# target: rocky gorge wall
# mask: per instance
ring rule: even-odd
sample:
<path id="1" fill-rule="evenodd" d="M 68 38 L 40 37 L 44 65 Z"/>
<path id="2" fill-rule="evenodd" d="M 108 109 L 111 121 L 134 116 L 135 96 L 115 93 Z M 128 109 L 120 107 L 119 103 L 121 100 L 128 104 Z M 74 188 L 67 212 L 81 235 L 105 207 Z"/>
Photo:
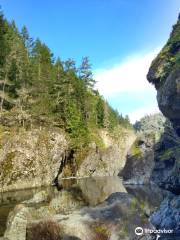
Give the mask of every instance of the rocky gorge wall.
<path id="1" fill-rule="evenodd" d="M 179 194 L 180 184 L 180 17 L 179 15 L 177 23 L 173 26 L 173 30 L 167 43 L 152 63 L 148 73 L 147 78 L 150 83 L 154 84 L 157 90 L 157 101 L 160 109 L 164 115 L 164 116 L 168 118 L 172 124 L 172 127 L 170 126 L 166 128 L 164 133 L 159 142 L 155 148 L 155 167 L 151 178 L 161 186 L 175 193 L 175 194 Z M 156 176 L 159 171 L 159 177 Z"/>
<path id="2" fill-rule="evenodd" d="M 14 130 L 12 129 L 7 131 L 1 129 L 0 148 L 0 190 L 1 192 L 5 191 L 36 187 L 44 185 L 48 185 L 52 183 L 53 179 L 57 176 L 59 168 L 60 162 L 63 160 L 68 149 L 68 143 L 66 139 L 64 134 L 56 129 L 52 130 L 42 129 L 35 129 L 27 131 L 23 129 Z"/>
<path id="3" fill-rule="evenodd" d="M 180 233 L 180 215 L 179 217 L 180 205 L 179 197 L 180 191 L 180 14 L 177 23 L 173 26 L 173 30 L 167 43 L 152 63 L 147 76 L 148 81 L 154 84 L 157 90 L 157 99 L 159 107 L 165 117 L 169 119 L 172 124 L 168 127 L 167 127 L 159 142 L 155 147 L 155 166 L 153 170 L 151 179 L 161 187 L 173 193 L 175 196 L 170 196 L 164 199 L 159 208 L 151 217 L 150 219 L 153 225 L 160 229 L 164 228 L 169 229 L 173 229 L 174 232 L 173 239 L 179 239 Z"/>
<path id="4" fill-rule="evenodd" d="M 173 229 L 174 233 L 171 239 L 179 239 L 180 233 L 180 218 L 179 214 L 180 208 L 179 202 L 180 186 L 180 15 L 177 22 L 173 27 L 173 30 L 167 43 L 153 61 L 148 72 L 147 77 L 148 81 L 154 85 L 157 91 L 157 100 L 159 108 L 165 117 L 164 120 L 155 124 L 156 117 L 149 116 L 134 125 L 137 130 L 137 139 L 131 148 L 127 156 L 127 160 L 124 168 L 120 173 L 126 184 L 146 184 L 155 183 L 161 188 L 169 192 L 169 196 L 164 199 L 158 209 L 151 215 L 150 220 L 153 225 L 158 229 Z M 167 235 L 162 239 L 169 239 Z"/>
<path id="5" fill-rule="evenodd" d="M 123 129 L 121 129 L 117 138 L 115 139 L 109 135 L 107 131 L 101 131 L 100 134 L 104 144 L 104 149 L 97 149 L 96 146 L 92 147 L 87 155 L 83 161 L 80 167 L 77 172 L 77 176 L 79 177 L 90 176 L 117 176 L 120 170 L 122 170 L 124 166 L 126 161 L 126 157 L 127 153 L 134 141 L 135 141 L 136 137 L 135 133 L 131 130 Z"/>
<path id="6" fill-rule="evenodd" d="M 50 185 L 56 181 L 59 174 L 59 180 L 63 177 L 76 177 L 99 176 L 112 176 L 117 175 L 121 168 L 124 166 L 127 152 L 136 137 L 132 130 L 121 129 L 120 135 L 118 139 L 112 138 L 107 131 L 103 130 L 99 133 L 103 144 L 103 148 L 99 148 L 93 141 L 86 150 L 85 155 L 79 160 L 75 152 L 70 146 L 70 142 L 64 131 L 59 128 L 51 127 L 46 127 L 27 129 L 20 127 L 5 126 L 1 125 L 0 134 L 0 192 L 36 187 L 46 185 Z"/>

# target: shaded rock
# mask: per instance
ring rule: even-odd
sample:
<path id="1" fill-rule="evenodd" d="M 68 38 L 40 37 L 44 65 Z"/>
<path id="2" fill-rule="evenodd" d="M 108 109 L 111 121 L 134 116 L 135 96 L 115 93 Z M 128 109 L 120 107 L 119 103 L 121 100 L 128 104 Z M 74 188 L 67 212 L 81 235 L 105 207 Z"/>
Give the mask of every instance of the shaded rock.
<path id="1" fill-rule="evenodd" d="M 163 114 L 172 122 L 177 133 L 180 137 L 180 104 L 179 106 L 180 98 L 180 67 L 179 69 L 180 63 L 179 59 L 180 51 L 180 19 L 178 19 L 177 24 L 173 26 L 173 30 L 167 43 L 152 63 L 147 76 L 148 81 L 154 84 L 157 90 L 157 98 L 159 107 Z"/>
<path id="2" fill-rule="evenodd" d="M 150 182 L 150 179 L 152 171 L 154 167 L 154 140 L 149 138 L 145 138 L 144 135 L 137 140 L 136 141 L 131 148 L 127 156 L 126 165 L 125 163 L 124 169 L 120 172 L 119 176 L 122 176 L 126 184 L 146 184 Z"/>
<path id="3" fill-rule="evenodd" d="M 73 236 L 64 235 L 63 238 L 63 240 L 82 240 L 80 238 Z"/>
<path id="4" fill-rule="evenodd" d="M 125 186 L 128 193 L 134 196 L 137 200 L 139 204 L 144 211 L 145 213 L 148 217 L 159 207 L 161 203 L 167 196 L 172 195 L 171 193 L 160 188 L 156 185 L 154 184 L 150 184 L 152 185 L 127 185 Z"/>
<path id="5" fill-rule="evenodd" d="M 109 238 L 106 238 L 111 240 L 120 239 L 128 239 L 132 240 L 137 239 L 135 235 L 134 230 L 137 226 L 141 226 L 145 228 L 152 227 L 149 223 L 137 201 L 134 198 L 134 197 L 126 193 L 116 193 L 111 196 L 103 203 L 95 207 L 85 207 L 80 210 L 76 210 L 69 214 L 64 215 L 60 214 L 52 216 L 51 220 L 56 222 L 63 230 L 64 236 L 74 236 L 82 240 L 89 240 L 100 239 L 96 238 L 98 229 L 105 229 L 102 231 L 108 232 Z M 41 220 L 29 222 L 27 226 L 27 232 L 31 232 L 34 225 L 38 225 Z"/>
<path id="6" fill-rule="evenodd" d="M 176 196 L 172 197 L 172 196 L 167 198 L 161 203 L 160 207 L 150 218 L 151 223 L 158 229 L 172 229 L 175 236 L 178 235 L 180 236 L 180 196 Z"/>
<path id="7" fill-rule="evenodd" d="M 106 201 L 108 204 L 112 204 L 116 202 L 120 202 L 119 201 L 122 203 L 128 204 L 130 203 L 132 199 L 132 195 L 125 193 L 119 192 L 118 192 L 111 194 L 106 200 Z"/>
<path id="8" fill-rule="evenodd" d="M 157 142 L 160 140 L 165 128 L 167 124 L 166 118 L 161 114 L 151 114 L 153 115 L 148 115 L 136 122 L 134 126 L 136 130 L 137 138 L 128 153 L 126 163 L 123 170 L 119 174 L 119 176 L 122 176 L 126 184 L 149 184 L 151 181 L 151 175 L 155 165 L 154 158 L 154 148 Z"/>
<path id="9" fill-rule="evenodd" d="M 163 48 L 158 55 L 153 61 L 149 70 L 147 77 L 148 81 L 154 84 L 157 90 L 157 99 L 159 107 L 162 112 L 172 123 L 173 127 L 176 132 L 177 133 L 173 132 L 172 127 L 166 128 L 165 132 L 155 150 L 155 167 L 152 176 L 152 180 L 159 184 L 162 187 L 171 191 L 176 194 L 180 194 L 180 127 L 180 63 L 180 16 L 177 22 L 173 27 L 171 34 L 167 43 Z"/>
<path id="10" fill-rule="evenodd" d="M 72 239 L 69 237 L 75 237 L 82 240 L 89 240 L 100 239 L 98 237 L 99 231 L 106 235 L 110 235 L 110 240 L 122 239 L 123 240 L 133 240 L 137 239 L 135 235 L 134 231 L 137 226 L 141 226 L 145 228 L 152 228 L 152 225 L 148 221 L 147 217 L 144 210 L 144 207 L 140 198 L 135 197 L 131 194 L 124 192 L 116 192 L 107 197 L 105 201 L 98 205 L 94 206 L 92 200 L 92 206 L 88 206 L 88 203 L 91 202 L 89 193 L 88 195 L 86 191 L 80 189 L 82 182 L 77 188 L 78 180 L 76 183 L 72 182 L 72 186 L 68 186 L 68 189 L 60 192 L 54 189 L 54 193 L 48 190 L 48 201 L 39 205 L 39 201 L 36 201 L 36 196 L 41 196 L 44 190 L 39 193 L 24 205 L 20 207 L 15 208 L 10 215 L 8 223 L 8 228 L 4 236 L 10 236 L 14 234 L 15 238 L 12 240 L 21 240 L 29 239 L 33 239 L 33 229 L 37 228 L 39 223 L 49 220 L 53 221 L 61 230 L 60 236 L 64 239 Z M 102 181 L 97 185 L 98 178 L 91 183 L 101 187 Z M 21 226 L 21 238 L 16 238 L 18 232 Z M 22 225 L 22 219 L 18 223 L 19 215 L 22 215 L 24 220 Z M 106 182 L 103 177 L 104 183 L 104 187 L 101 188 L 105 190 Z M 34 198 L 36 203 L 33 207 L 32 203 Z M 83 186 L 83 189 L 87 182 L 86 180 Z M 104 197 L 103 190 L 101 195 Z M 120 185 L 119 191 L 121 190 L 121 183 Z M 111 184 L 114 184 L 111 179 Z M 93 186 L 92 189 L 88 191 L 93 191 Z M 144 236 L 144 239 L 149 239 Z M 27 216 L 25 213 L 27 210 Z M 16 225 L 14 223 L 16 219 Z"/>
<path id="11" fill-rule="evenodd" d="M 157 184 L 161 187 L 170 191 L 174 193 L 175 194 L 179 194 L 180 192 L 180 177 L 179 172 L 180 174 L 180 139 L 175 132 L 171 125 L 170 125 L 165 128 L 165 131 L 160 140 L 159 143 L 156 144 L 155 149 L 155 159 L 154 157 L 155 164 L 154 168 L 152 172 L 151 180 Z"/>

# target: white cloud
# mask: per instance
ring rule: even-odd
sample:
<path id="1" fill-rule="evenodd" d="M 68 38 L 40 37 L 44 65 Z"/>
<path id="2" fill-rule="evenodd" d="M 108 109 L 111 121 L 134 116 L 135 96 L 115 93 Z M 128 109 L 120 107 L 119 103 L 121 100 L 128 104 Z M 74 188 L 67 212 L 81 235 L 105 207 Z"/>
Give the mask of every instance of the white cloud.
<path id="1" fill-rule="evenodd" d="M 148 83 L 146 77 L 149 68 L 152 61 L 160 50 L 160 48 L 158 48 L 153 51 L 149 52 L 145 54 L 129 56 L 120 63 L 110 68 L 106 69 L 97 69 L 94 73 L 94 77 L 97 82 L 96 87 L 99 91 L 106 99 L 111 100 L 115 96 L 123 96 L 127 100 L 128 96 L 134 96 L 133 100 L 137 102 L 140 98 L 142 100 L 137 107 L 133 109 L 129 106 L 132 102 L 128 103 L 127 111 L 122 114 L 128 114 L 130 118 L 131 122 L 134 122 L 142 117 L 147 114 L 153 113 L 158 111 L 157 103 L 155 99 L 155 91 L 154 86 Z M 151 99 L 147 99 L 149 96 L 153 96 L 151 102 Z M 121 106 L 117 107 L 120 109 Z"/>
<path id="2" fill-rule="evenodd" d="M 150 107 L 140 108 L 136 110 L 131 112 L 130 114 L 129 112 L 129 116 L 131 123 L 135 123 L 138 119 L 139 120 L 146 115 L 158 113 L 160 112 L 158 108 L 158 106 L 152 106 Z"/>
<path id="3" fill-rule="evenodd" d="M 150 65 L 152 61 L 158 52 L 159 49 L 157 49 L 147 54 L 136 56 L 131 56 L 125 59 L 124 61 L 109 69 L 100 69 L 95 71 L 94 77 L 97 82 L 96 86 L 99 91 L 105 98 L 115 94 L 127 92 L 135 92 L 150 89 L 148 88 L 152 88 L 146 79 L 146 75 L 148 71 Z"/>

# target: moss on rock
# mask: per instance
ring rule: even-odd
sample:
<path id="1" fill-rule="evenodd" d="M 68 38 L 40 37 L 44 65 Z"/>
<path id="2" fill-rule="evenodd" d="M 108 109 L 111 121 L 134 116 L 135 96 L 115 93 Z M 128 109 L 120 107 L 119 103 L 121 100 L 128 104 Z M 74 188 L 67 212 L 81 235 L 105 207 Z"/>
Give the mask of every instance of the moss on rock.
<path id="1" fill-rule="evenodd" d="M 147 76 L 148 81 L 152 83 L 158 88 L 162 85 L 164 81 L 172 71 L 174 69 L 175 69 L 180 66 L 180 17 L 177 22 L 173 27 L 173 28 L 172 32 L 168 41 L 161 51 L 152 63 Z"/>

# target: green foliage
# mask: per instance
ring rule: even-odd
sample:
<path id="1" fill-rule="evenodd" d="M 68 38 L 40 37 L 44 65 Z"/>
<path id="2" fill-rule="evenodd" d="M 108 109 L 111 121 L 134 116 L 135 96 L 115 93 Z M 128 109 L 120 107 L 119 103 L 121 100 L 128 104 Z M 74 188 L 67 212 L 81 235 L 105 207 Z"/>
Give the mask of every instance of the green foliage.
<path id="1" fill-rule="evenodd" d="M 133 156 L 139 158 L 142 156 L 142 153 L 139 146 L 138 147 L 137 142 L 135 142 L 132 147 L 131 150 L 132 157 Z"/>
<path id="2" fill-rule="evenodd" d="M 0 12 L 0 108 L 1 112 L 6 110 L 10 111 L 19 112 L 19 116 L 32 116 L 31 123 L 34 119 L 39 120 L 39 126 L 44 121 L 51 123 L 56 122 L 56 125 L 63 127 L 69 135 L 74 148 L 82 148 L 86 146 L 95 139 L 101 145 L 100 137 L 96 134 L 98 128 L 105 128 L 108 130 L 113 131 L 119 124 L 125 127 L 130 127 L 129 119 L 121 117 L 118 112 L 112 109 L 109 105 L 99 94 L 94 88 L 95 81 L 92 74 L 91 67 L 88 57 L 84 57 L 79 67 L 76 67 L 75 61 L 70 58 L 62 62 L 60 58 L 55 59 L 51 51 L 46 44 L 42 42 L 38 39 L 34 40 L 30 37 L 27 29 L 24 25 L 20 33 L 14 22 L 8 23 L 4 18 L 3 14 Z M 27 118 L 23 118 L 23 125 L 28 126 L 25 122 Z"/>
<path id="3" fill-rule="evenodd" d="M 101 224 L 103 223 L 97 223 L 93 225 L 92 224 L 92 228 L 95 234 L 95 238 L 94 236 L 93 240 L 109 240 L 111 236 L 111 232 L 110 231 L 107 227 L 108 226 Z"/>
<path id="4" fill-rule="evenodd" d="M 97 123 L 99 127 L 104 127 L 104 113 L 105 115 L 104 110 L 104 102 L 102 98 L 99 98 L 97 101 L 96 109 L 97 113 Z"/>
<path id="5" fill-rule="evenodd" d="M 179 68 L 180 64 L 180 17 L 177 22 L 174 26 L 169 39 L 166 44 L 156 58 L 152 63 L 149 74 L 150 73 L 154 73 L 155 73 L 153 77 L 152 78 L 152 74 L 148 75 L 147 76 L 149 81 L 153 83 L 157 87 L 162 86 L 160 85 L 164 83 L 164 81 L 173 70 Z"/>
<path id="6" fill-rule="evenodd" d="M 157 143 L 160 140 L 161 136 L 164 132 L 165 127 L 169 125 L 170 124 L 167 120 L 161 113 L 156 113 L 158 114 L 147 115 L 142 118 L 134 124 L 134 128 L 136 131 L 138 135 L 144 134 L 142 135 L 146 136 L 149 139 L 155 140 L 153 141 Z"/>
<path id="7" fill-rule="evenodd" d="M 81 67 L 80 65 L 79 72 L 79 76 L 81 80 L 82 78 L 82 80 L 86 86 L 86 87 L 91 88 L 93 88 L 95 84 L 95 80 L 93 78 L 91 69 L 91 65 L 89 61 L 89 58 L 88 57 L 84 57 L 82 60 Z"/>
<path id="8" fill-rule="evenodd" d="M 119 122 L 119 116 L 118 112 L 113 109 L 109 106 L 109 126 L 108 126 L 110 130 L 113 130 L 115 126 L 117 126 Z"/>
<path id="9" fill-rule="evenodd" d="M 166 150 L 160 155 L 159 159 L 162 161 L 169 160 L 169 159 L 174 157 L 174 155 L 178 153 L 179 155 L 180 151 L 180 147 L 172 147 Z"/>

